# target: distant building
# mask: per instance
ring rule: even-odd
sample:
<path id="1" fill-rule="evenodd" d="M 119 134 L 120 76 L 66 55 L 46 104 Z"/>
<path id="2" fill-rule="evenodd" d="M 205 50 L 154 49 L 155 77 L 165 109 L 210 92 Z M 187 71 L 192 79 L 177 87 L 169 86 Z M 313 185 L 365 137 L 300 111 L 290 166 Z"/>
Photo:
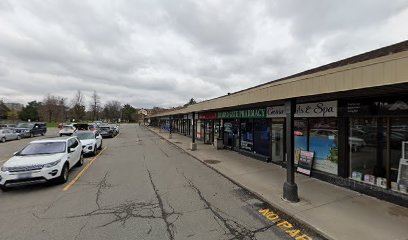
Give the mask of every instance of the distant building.
<path id="1" fill-rule="evenodd" d="M 24 106 L 23 104 L 19 103 L 4 103 L 6 107 L 7 106 L 8 107 L 10 111 L 14 111 L 17 112 L 21 111 Z"/>
<path id="2" fill-rule="evenodd" d="M 0 120 L 2 119 L 6 119 L 7 117 L 7 112 L 11 111 L 10 110 L 4 103 L 4 102 L 0 100 Z"/>

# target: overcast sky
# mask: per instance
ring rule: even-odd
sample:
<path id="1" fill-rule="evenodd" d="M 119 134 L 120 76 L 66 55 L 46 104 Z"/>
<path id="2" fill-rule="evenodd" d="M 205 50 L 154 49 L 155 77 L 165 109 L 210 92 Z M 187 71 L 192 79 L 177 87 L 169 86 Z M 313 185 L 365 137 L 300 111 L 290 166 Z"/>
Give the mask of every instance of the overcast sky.
<path id="1" fill-rule="evenodd" d="M 0 0 L 0 98 L 7 102 L 26 103 L 33 100 L 42 100 L 46 94 L 64 97 L 70 100 L 79 88 L 89 100 L 93 90 L 97 91 L 102 101 L 117 100 L 123 104 L 128 103 L 136 107 L 173 106 L 184 104 L 192 97 L 200 101 L 227 94 L 351 56 L 408 39 L 408 0 L 346 0 L 338 1 L 316 0 L 307 1 L 235 0 L 230 1 L 214 0 L 179 1 L 175 0 L 147 0 L 143 1 L 97 0 L 92 1 L 78 0 Z"/>

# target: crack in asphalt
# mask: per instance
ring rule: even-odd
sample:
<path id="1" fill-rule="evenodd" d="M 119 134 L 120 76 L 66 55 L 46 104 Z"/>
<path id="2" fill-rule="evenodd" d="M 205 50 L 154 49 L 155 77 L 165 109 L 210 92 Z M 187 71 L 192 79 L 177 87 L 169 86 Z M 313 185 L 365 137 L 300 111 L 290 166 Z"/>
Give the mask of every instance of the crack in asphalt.
<path id="1" fill-rule="evenodd" d="M 152 176 L 150 170 L 146 167 L 151 184 L 154 191 L 157 199 L 158 201 L 158 206 L 160 207 L 161 213 L 161 218 L 164 220 L 166 227 L 167 232 L 170 240 L 174 240 L 176 229 L 174 225 L 174 224 L 178 219 L 180 215 L 183 215 L 180 213 L 176 213 L 173 208 L 169 205 L 171 209 L 171 211 L 167 212 L 164 208 L 163 201 L 155 184 L 152 178 Z M 174 221 L 170 222 L 169 218 L 175 214 L 176 218 Z"/>
<path id="2" fill-rule="evenodd" d="M 76 234 L 74 240 L 80 239 L 79 238 L 83 230 L 87 225 L 89 221 L 87 221 L 80 229 L 78 233 L 77 232 L 77 236 Z"/>
<path id="3" fill-rule="evenodd" d="M 200 189 L 195 186 L 191 179 L 187 178 L 183 173 L 181 173 L 186 180 L 190 188 L 192 188 L 197 194 L 201 200 L 205 204 L 205 208 L 209 210 L 213 213 L 215 220 L 220 227 L 225 229 L 224 231 L 226 235 L 232 235 L 231 239 L 235 239 L 244 240 L 248 239 L 252 240 L 256 240 L 256 234 L 262 232 L 266 231 L 274 225 L 269 225 L 258 229 L 252 230 L 248 229 L 247 227 L 235 220 L 230 216 L 224 212 L 217 208 L 212 205 L 203 195 Z M 230 217 L 228 218 L 225 217 Z"/>
<path id="4" fill-rule="evenodd" d="M 95 202 L 98 207 L 98 209 L 101 209 L 100 204 L 100 197 L 102 193 L 102 190 L 112 187 L 112 185 L 111 184 L 107 182 L 107 178 L 109 173 L 107 170 L 104 176 L 101 180 L 97 185 L 98 189 L 96 194 L 96 198 Z"/>

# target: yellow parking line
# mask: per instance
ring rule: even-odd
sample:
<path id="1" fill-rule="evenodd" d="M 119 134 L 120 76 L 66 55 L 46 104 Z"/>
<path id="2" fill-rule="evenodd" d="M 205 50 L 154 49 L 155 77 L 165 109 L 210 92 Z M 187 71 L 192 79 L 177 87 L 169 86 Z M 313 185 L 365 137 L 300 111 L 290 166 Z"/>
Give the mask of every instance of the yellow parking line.
<path id="1" fill-rule="evenodd" d="M 92 164 L 97 158 L 107 147 L 104 148 L 85 166 L 82 170 L 69 184 L 64 187 L 63 191 L 66 191 L 77 181 Z"/>

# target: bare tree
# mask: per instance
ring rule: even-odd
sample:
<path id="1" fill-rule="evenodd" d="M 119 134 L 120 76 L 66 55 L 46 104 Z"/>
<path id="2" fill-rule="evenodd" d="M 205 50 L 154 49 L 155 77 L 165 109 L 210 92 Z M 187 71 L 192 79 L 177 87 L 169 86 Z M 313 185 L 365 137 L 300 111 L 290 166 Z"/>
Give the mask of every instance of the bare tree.
<path id="1" fill-rule="evenodd" d="M 46 121 L 50 122 L 54 122 L 63 121 L 64 119 L 66 106 L 65 108 L 65 102 L 64 98 L 55 96 L 48 94 L 43 100 L 39 108 L 39 112 L 40 118 Z"/>
<path id="2" fill-rule="evenodd" d="M 107 120 L 114 121 L 119 120 L 117 119 L 121 118 L 121 109 L 122 111 L 121 103 L 117 101 L 110 101 L 106 103 L 103 110 L 104 116 Z"/>
<path id="3" fill-rule="evenodd" d="M 85 116 L 85 112 L 84 97 L 81 91 L 79 90 L 77 90 L 77 92 L 74 97 L 71 104 L 72 106 L 71 111 L 71 115 L 74 119 L 79 120 L 80 120 Z"/>
<path id="4" fill-rule="evenodd" d="M 91 97 L 90 110 L 92 114 L 92 121 L 98 119 L 98 114 L 101 108 L 100 98 L 96 91 L 94 90 L 92 95 Z"/>

